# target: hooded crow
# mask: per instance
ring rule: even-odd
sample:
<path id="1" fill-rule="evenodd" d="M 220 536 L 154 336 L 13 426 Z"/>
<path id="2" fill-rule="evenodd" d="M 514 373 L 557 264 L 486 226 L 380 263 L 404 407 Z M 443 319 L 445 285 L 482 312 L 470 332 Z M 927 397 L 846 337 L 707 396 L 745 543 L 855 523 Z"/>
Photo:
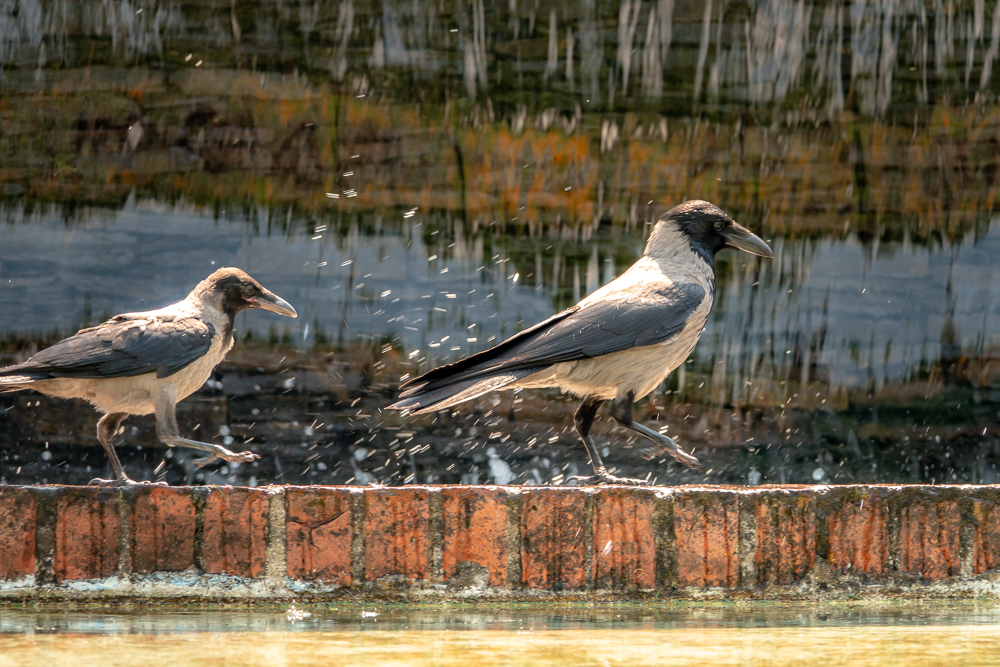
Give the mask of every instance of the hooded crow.
<path id="1" fill-rule="evenodd" d="M 641 258 L 622 275 L 574 305 L 490 349 L 426 373 L 402 385 L 398 401 L 388 408 L 417 414 L 440 410 L 496 390 L 555 387 L 584 398 L 575 415 L 575 427 L 588 451 L 595 475 L 576 479 L 585 483 L 645 484 L 644 480 L 615 477 L 608 472 L 589 433 L 598 409 L 604 401 L 614 400 L 611 414 L 618 423 L 663 446 L 677 460 L 693 468 L 700 467 L 696 458 L 680 449 L 672 439 L 632 420 L 632 403 L 648 394 L 687 359 L 700 338 L 715 300 L 714 257 L 727 246 L 765 257 L 774 257 L 766 242 L 735 222 L 724 211 L 707 201 L 689 201 L 668 211 L 655 223 Z"/>
<path id="2" fill-rule="evenodd" d="M 0 369 L 0 393 L 29 389 L 60 398 L 86 399 L 104 414 L 97 424 L 97 435 L 110 460 L 116 478 L 112 480 L 94 479 L 91 484 L 117 486 L 137 484 L 126 475 L 111 440 L 127 416 L 155 413 L 157 437 L 169 447 L 184 447 L 209 452 L 212 456 L 235 462 L 249 462 L 259 457 L 251 452 L 235 453 L 216 445 L 181 438 L 175 416 L 175 404 L 200 388 L 233 345 L 234 318 L 242 310 L 259 308 L 296 318 L 296 309 L 238 268 L 222 268 L 203 280 L 184 300 L 157 310 L 120 314 L 98 326 L 88 328 L 41 351 L 20 364 Z"/>

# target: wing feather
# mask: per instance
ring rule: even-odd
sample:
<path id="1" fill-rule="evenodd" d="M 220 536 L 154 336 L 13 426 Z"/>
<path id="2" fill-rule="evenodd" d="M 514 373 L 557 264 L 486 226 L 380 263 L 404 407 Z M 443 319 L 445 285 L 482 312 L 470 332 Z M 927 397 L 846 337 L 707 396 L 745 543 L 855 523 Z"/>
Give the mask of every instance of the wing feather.
<path id="1" fill-rule="evenodd" d="M 691 315 L 703 301 L 706 295 L 705 289 L 695 283 L 678 283 L 645 290 L 640 294 L 625 293 L 583 306 L 574 306 L 512 337 L 500 345 L 457 362 L 431 371 L 403 385 L 400 398 L 405 398 L 477 377 L 529 368 L 540 369 L 558 363 L 585 359 L 662 342 L 680 332 Z"/>
<path id="2" fill-rule="evenodd" d="M 197 318 L 187 318 L 175 321 L 143 320 L 111 320 L 99 326 L 82 330 L 75 335 L 39 352 L 21 364 L 4 369 L 2 375 L 29 375 L 36 380 L 50 378 L 92 379 L 135 376 L 153 372 L 162 378 L 175 374 L 208 352 L 215 330 L 211 325 Z"/>

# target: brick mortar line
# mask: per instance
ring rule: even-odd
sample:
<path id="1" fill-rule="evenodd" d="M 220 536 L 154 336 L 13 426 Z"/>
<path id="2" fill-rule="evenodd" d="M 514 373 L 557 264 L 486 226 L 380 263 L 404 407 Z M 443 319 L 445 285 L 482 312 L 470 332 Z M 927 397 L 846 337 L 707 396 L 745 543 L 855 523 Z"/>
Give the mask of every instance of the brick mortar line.
<path id="1" fill-rule="evenodd" d="M 444 531 L 443 502 L 443 491 L 439 488 L 429 489 L 428 498 L 428 580 L 432 583 L 444 583 L 445 575 L 443 569 Z"/>
<path id="2" fill-rule="evenodd" d="M 366 495 L 363 490 L 353 490 L 350 494 L 350 514 L 351 528 L 350 561 L 351 580 L 352 584 L 357 585 L 365 580 L 366 534 L 366 523 L 365 519 L 366 505 Z"/>
<path id="3" fill-rule="evenodd" d="M 269 503 L 265 555 L 264 577 L 273 585 L 283 586 L 288 572 L 287 557 L 287 514 L 286 505 L 287 493 L 283 487 L 269 487 L 267 491 Z"/>
<path id="4" fill-rule="evenodd" d="M 205 513 L 207 497 L 210 490 L 206 487 L 198 487 L 193 490 L 191 495 L 195 513 L 194 550 L 194 562 L 196 566 L 203 571 L 205 570 L 204 553 Z"/>
<path id="5" fill-rule="evenodd" d="M 520 489 L 513 489 L 508 492 L 507 501 L 506 541 L 508 574 L 507 581 L 507 588 L 513 590 L 522 588 L 523 584 L 522 545 L 522 535 L 523 497 Z"/>
<path id="6" fill-rule="evenodd" d="M 738 566 L 739 570 L 738 585 L 743 588 L 749 588 L 756 585 L 758 576 L 756 559 L 757 549 L 757 539 L 756 500 L 737 495 L 738 517 L 738 531 L 737 535 L 738 553 Z"/>
<path id="7" fill-rule="evenodd" d="M 974 499 L 965 497 L 959 500 L 959 548 L 960 576 L 967 577 L 972 576 L 974 569 L 975 518 L 973 513 Z"/>
<path id="8" fill-rule="evenodd" d="M 654 533 L 655 572 L 654 579 L 655 584 L 658 589 L 675 589 L 678 585 L 677 545 L 674 521 L 674 498 L 672 493 L 656 493 L 655 498 L 655 506 L 652 520 Z"/>
<path id="9" fill-rule="evenodd" d="M 59 489 L 44 488 L 37 491 L 36 500 L 36 553 L 35 562 L 36 566 L 35 577 L 36 585 L 55 584 L 55 538 L 58 500 L 59 494 Z"/>
<path id="10" fill-rule="evenodd" d="M 136 490 L 121 488 L 114 493 L 114 500 L 117 505 L 120 526 L 118 539 L 119 545 L 119 560 L 115 573 L 127 579 L 132 573 L 133 562 L 132 553 L 132 519 L 136 497 Z"/>

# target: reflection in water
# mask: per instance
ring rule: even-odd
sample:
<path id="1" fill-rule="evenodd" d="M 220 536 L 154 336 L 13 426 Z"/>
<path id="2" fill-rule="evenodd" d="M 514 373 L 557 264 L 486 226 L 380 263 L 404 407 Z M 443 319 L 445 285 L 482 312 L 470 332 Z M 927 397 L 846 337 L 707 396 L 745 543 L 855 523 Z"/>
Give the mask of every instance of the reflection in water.
<path id="1" fill-rule="evenodd" d="M 768 239 L 777 252 L 770 263 L 720 255 L 718 306 L 694 358 L 648 401 L 644 418 L 662 421 L 716 464 L 707 479 L 646 462 L 626 448 L 614 464 L 671 481 L 997 481 L 1000 324 L 999 225 L 993 217 L 1000 163 L 994 66 L 1000 42 L 1000 4 L 777 0 L 749 3 L 632 0 L 537 3 L 320 2 L 171 4 L 0 0 L 0 333 L 6 362 L 114 312 L 154 307 L 177 299 L 214 266 L 238 264 L 287 297 L 304 315 L 293 323 L 245 315 L 238 324 L 243 340 L 214 390 L 205 389 L 190 418 L 276 453 L 261 469 L 205 473 L 204 482 L 486 481 L 488 446 L 513 466 L 517 482 L 555 483 L 581 464 L 572 434 L 561 431 L 570 404 L 537 392 L 485 403 L 434 421 L 384 422 L 378 413 L 401 377 L 483 348 L 564 307 L 610 280 L 636 259 L 652 217 L 685 198 L 710 198 Z M 2 399 L 0 480 L 89 479 L 85 454 L 40 449 L 92 441 L 88 418 L 25 394 Z M 162 453 L 154 448 L 145 463 L 152 471 Z"/>
<path id="2" fill-rule="evenodd" d="M 906 0 L 807 3 L 803 0 L 769 0 L 751 3 L 712 3 L 675 7 L 674 1 L 558 2 L 550 8 L 516 1 L 488 6 L 480 0 L 450 6 L 395 0 L 376 6 L 350 0 L 294 3 L 203 3 L 196 7 L 138 3 L 131 1 L 3 0 L 0 4 L 0 67 L 11 75 L 28 69 L 37 83 L 45 82 L 47 68 L 85 66 L 95 58 L 79 47 L 92 39 L 108 51 L 98 57 L 111 64 L 165 66 L 184 54 L 174 50 L 180 45 L 197 50 L 205 66 L 245 66 L 256 54 L 258 67 L 295 60 L 301 69 L 325 73 L 336 82 L 344 81 L 349 73 L 400 71 L 422 79 L 455 77 L 455 92 L 495 95 L 520 88 L 573 94 L 579 85 L 589 106 L 615 108 L 615 97 L 660 100 L 669 82 L 668 93 L 690 95 L 689 101 L 770 103 L 785 102 L 837 114 L 849 100 L 863 115 L 886 115 L 895 99 L 928 103 L 930 96 L 991 90 L 993 65 L 1000 40 L 1000 15 L 983 1 L 926 3 Z"/>

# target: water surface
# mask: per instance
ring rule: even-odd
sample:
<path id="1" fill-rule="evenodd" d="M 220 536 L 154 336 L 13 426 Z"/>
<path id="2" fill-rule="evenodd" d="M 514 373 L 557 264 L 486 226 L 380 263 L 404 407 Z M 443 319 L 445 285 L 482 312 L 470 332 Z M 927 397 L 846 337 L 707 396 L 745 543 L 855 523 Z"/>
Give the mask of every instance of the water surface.
<path id="1" fill-rule="evenodd" d="M 713 664 L 930 665 L 952 660 L 964 664 L 991 664 L 1000 645 L 997 609 L 977 606 L 916 605 L 851 609 L 836 605 L 794 604 L 785 606 L 714 609 L 624 606 L 574 609 L 398 610 L 379 608 L 311 609 L 312 616 L 295 622 L 282 612 L 161 612 L 141 614 L 0 612 L 0 665 L 51 664 L 57 663 L 125 665 L 153 661 L 173 664 L 246 665 L 374 664 L 387 665 L 461 665 L 471 661 L 486 665 L 690 665 Z"/>

